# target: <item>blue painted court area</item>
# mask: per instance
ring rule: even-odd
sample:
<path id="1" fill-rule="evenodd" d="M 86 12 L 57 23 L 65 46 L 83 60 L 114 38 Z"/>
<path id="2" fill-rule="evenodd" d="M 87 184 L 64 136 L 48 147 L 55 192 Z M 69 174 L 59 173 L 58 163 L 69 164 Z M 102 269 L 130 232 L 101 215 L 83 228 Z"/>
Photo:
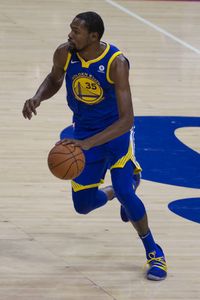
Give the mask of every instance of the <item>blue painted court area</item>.
<path id="1" fill-rule="evenodd" d="M 142 176 L 143 178 L 148 180 L 167 184 L 199 189 L 200 187 L 200 155 L 195 151 L 183 144 L 175 135 L 175 130 L 184 127 L 200 127 L 200 117 L 179 117 L 149 116 L 143 117 L 135 117 L 136 131 L 136 156 L 143 169 Z M 189 199 L 180 199 L 172 202 L 167 206 L 172 212 L 188 220 L 195 222 L 200 223 L 200 198 L 191 198 Z"/>
<path id="2" fill-rule="evenodd" d="M 141 116 L 139 117 L 135 117 L 135 124 L 136 130 L 135 134 L 136 146 L 136 157 L 143 169 L 142 175 L 143 179 L 167 184 L 200 189 L 200 155 L 195 151 L 185 145 L 176 137 L 174 133 L 176 129 L 184 127 L 200 127 L 200 117 L 154 116 Z"/>
<path id="3" fill-rule="evenodd" d="M 188 199 L 182 199 L 171 202 L 168 206 L 169 209 L 174 213 L 182 217 L 195 222 L 200 223 L 200 198 L 192 198 Z"/>

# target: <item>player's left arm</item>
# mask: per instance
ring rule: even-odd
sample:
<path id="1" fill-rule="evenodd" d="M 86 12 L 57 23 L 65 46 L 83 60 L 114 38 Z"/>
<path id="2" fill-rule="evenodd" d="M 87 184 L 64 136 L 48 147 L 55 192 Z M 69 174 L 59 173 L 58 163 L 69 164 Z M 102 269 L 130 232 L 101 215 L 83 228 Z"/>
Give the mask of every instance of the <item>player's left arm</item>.
<path id="1" fill-rule="evenodd" d="M 133 126 L 133 121 L 134 115 L 133 110 L 132 99 L 129 81 L 129 67 L 128 63 L 126 59 L 123 55 L 120 55 L 112 62 L 110 70 L 110 79 L 114 82 L 117 101 L 119 115 L 119 119 L 110 126 L 101 132 L 83 141 L 88 144 L 89 148 L 103 144 L 129 131 Z"/>
<path id="2" fill-rule="evenodd" d="M 129 67 L 128 63 L 126 59 L 123 55 L 120 55 L 112 62 L 110 70 L 110 79 L 114 82 L 118 108 L 119 115 L 119 119 L 110 126 L 101 132 L 95 135 L 84 140 L 75 140 L 67 139 L 63 141 L 57 142 L 60 143 L 67 144 L 72 143 L 76 145 L 80 146 L 84 149 L 87 150 L 91 148 L 105 143 L 127 132 L 132 128 L 133 124 L 133 116 L 134 118 L 133 110 L 131 92 L 129 82 Z"/>

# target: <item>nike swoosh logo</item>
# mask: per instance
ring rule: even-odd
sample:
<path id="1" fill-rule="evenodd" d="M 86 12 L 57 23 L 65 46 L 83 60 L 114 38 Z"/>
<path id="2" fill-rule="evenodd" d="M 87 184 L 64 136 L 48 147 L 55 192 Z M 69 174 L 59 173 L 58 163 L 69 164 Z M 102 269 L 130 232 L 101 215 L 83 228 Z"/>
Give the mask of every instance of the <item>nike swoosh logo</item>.
<path id="1" fill-rule="evenodd" d="M 75 61 L 71 60 L 71 62 L 72 64 L 77 63 L 80 61 Z"/>

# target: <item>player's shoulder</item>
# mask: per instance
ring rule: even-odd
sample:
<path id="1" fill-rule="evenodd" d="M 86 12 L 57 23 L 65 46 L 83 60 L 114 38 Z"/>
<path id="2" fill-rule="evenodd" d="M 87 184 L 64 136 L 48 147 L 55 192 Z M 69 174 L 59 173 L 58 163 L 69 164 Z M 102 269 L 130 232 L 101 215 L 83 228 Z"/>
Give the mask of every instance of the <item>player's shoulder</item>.
<path id="1" fill-rule="evenodd" d="M 67 41 L 66 43 L 60 44 L 56 49 L 54 53 L 54 63 L 63 67 L 65 65 L 69 52 L 69 47 Z"/>
<path id="2" fill-rule="evenodd" d="M 57 53 L 58 52 L 62 52 L 64 51 L 68 52 L 69 50 L 68 49 L 69 47 L 68 42 L 66 42 L 61 44 L 56 48 Z"/>
<path id="3" fill-rule="evenodd" d="M 128 59 L 125 57 L 123 53 L 120 53 L 120 54 L 116 56 L 116 57 L 113 61 L 112 66 L 113 68 L 120 67 L 128 68 L 129 70 L 130 65 Z"/>
<path id="4" fill-rule="evenodd" d="M 114 60 L 112 61 L 109 72 L 110 80 L 114 83 L 115 83 L 120 80 L 121 82 L 122 78 L 128 78 L 129 70 L 129 62 L 127 58 L 121 53 L 120 54 L 116 56 Z"/>
<path id="5" fill-rule="evenodd" d="M 116 45 L 112 44 L 110 44 L 111 53 L 112 52 L 114 53 L 112 54 L 115 59 L 113 61 L 113 65 L 119 65 L 117 64 L 127 66 L 129 67 L 129 62 L 128 60 L 123 53 Z"/>

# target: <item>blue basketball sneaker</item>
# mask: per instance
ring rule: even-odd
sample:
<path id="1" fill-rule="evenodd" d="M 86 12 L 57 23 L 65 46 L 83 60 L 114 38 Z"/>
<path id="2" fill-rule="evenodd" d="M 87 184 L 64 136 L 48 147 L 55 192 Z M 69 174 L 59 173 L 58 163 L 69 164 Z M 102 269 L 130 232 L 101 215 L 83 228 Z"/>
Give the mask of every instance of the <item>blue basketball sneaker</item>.
<path id="1" fill-rule="evenodd" d="M 149 265 L 149 268 L 146 273 L 147 279 L 157 281 L 164 280 L 167 276 L 167 267 L 165 257 L 162 249 L 159 245 L 155 245 L 157 246 L 157 251 L 155 251 L 148 253 L 147 262 L 146 264 Z"/>

